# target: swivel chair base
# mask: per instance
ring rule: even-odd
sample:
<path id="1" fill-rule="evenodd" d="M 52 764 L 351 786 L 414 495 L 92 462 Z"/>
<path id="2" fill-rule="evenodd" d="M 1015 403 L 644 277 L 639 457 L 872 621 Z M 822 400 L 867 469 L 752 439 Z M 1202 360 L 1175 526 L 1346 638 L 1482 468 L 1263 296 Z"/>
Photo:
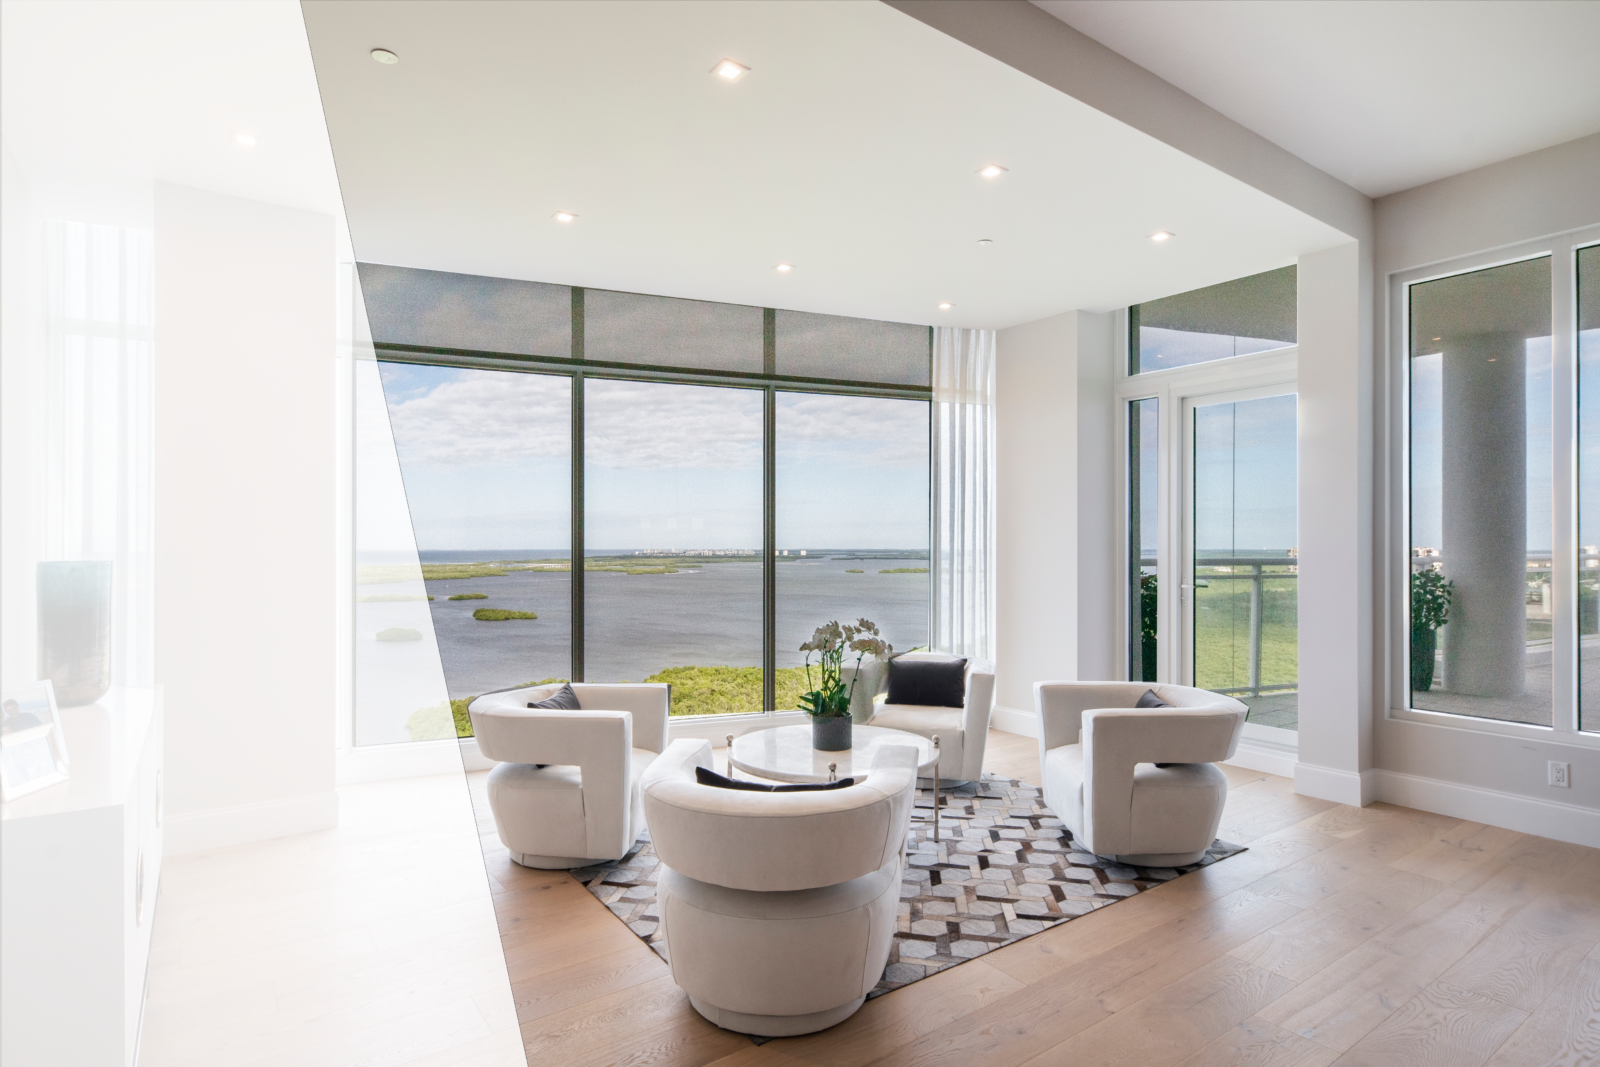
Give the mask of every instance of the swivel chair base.
<path id="1" fill-rule="evenodd" d="M 803 1015 L 775 1016 L 746 1014 L 716 1007 L 690 995 L 690 1004 L 707 1020 L 722 1028 L 741 1033 L 765 1037 L 790 1037 L 816 1032 L 838 1024 L 853 1015 L 865 1001 L 864 997 L 825 1011 Z"/>

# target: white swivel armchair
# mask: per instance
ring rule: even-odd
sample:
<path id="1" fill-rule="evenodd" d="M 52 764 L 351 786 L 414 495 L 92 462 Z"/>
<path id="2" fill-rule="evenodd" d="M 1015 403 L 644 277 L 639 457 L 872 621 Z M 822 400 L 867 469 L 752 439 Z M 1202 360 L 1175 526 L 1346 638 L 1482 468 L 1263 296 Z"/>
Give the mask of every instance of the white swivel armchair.
<path id="1" fill-rule="evenodd" d="M 941 780 L 974 781 L 981 779 L 988 729 L 993 707 L 995 678 L 993 664 L 986 660 L 968 657 L 965 669 L 964 706 L 956 707 L 877 703 L 869 724 L 913 733 L 930 739 L 937 735 L 940 739 L 939 776 Z M 956 657 L 941 653 L 912 652 L 897 656 L 895 660 L 949 660 Z M 887 687 L 888 674 L 885 670 L 880 685 Z"/>
<path id="2" fill-rule="evenodd" d="M 1215 838 L 1228 792 L 1225 776 L 1214 764 L 1234 756 L 1248 709 L 1238 700 L 1200 689 L 1162 684 L 1107 682 L 1039 682 L 1033 687 L 1039 720 L 1044 803 L 1068 826 L 1080 848 L 1132 865 L 1168 867 L 1198 862 Z M 1147 689 L 1171 707 L 1135 708 Z"/>
<path id="3" fill-rule="evenodd" d="M 651 766 L 642 787 L 653 843 L 664 867 L 658 879 L 658 904 L 674 979 L 699 1013 L 718 1026 L 743 1033 L 774 1037 L 805 1034 L 831 1026 L 854 1014 L 882 976 L 896 929 L 906 839 L 913 803 L 918 753 L 911 745 L 881 748 L 867 777 L 848 787 L 816 792 L 751 792 L 697 784 L 695 767 L 712 768 L 710 743 L 680 738 Z"/>
<path id="4" fill-rule="evenodd" d="M 559 685 L 528 687 L 486 694 L 473 701 L 468 710 L 481 754 L 499 764 L 488 773 L 487 795 L 499 836 L 517 864 L 540 869 L 571 869 L 622 858 L 631 849 L 645 826 L 639 783 L 647 767 L 665 747 L 668 707 L 668 686 L 660 684 L 573 684 L 581 710 L 530 709 L 526 705 L 557 693 Z"/>

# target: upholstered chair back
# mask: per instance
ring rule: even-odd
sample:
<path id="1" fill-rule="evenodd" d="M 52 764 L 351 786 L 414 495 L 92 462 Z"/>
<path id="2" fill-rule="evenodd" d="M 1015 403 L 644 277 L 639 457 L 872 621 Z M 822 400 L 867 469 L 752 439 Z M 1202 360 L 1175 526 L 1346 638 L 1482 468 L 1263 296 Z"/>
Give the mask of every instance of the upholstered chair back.
<path id="1" fill-rule="evenodd" d="M 572 683 L 582 711 L 630 712 L 632 716 L 631 746 L 658 753 L 665 749 L 669 686 L 659 683 L 605 684 L 600 683 Z M 525 708 L 528 703 L 544 700 L 561 690 L 561 683 L 512 689 L 483 695 L 474 701 L 468 713 L 475 719 L 481 711 L 539 711 Z M 513 762 L 553 763 L 570 761 L 539 759 L 525 760 L 510 760 L 483 752 L 487 758 Z M 479 748 L 483 751 L 483 739 L 479 734 Z"/>
<path id="2" fill-rule="evenodd" d="M 695 880 L 736 889 L 759 891 L 805 890 L 840 884 L 876 872 L 903 850 L 916 783 L 918 752 L 908 745 L 880 748 L 869 774 L 852 787 L 816 792 L 776 793 L 735 790 L 697 784 L 695 766 L 712 767 L 710 743 L 685 739 L 673 742 L 650 767 L 641 783 L 646 818 L 659 858 L 669 868 Z"/>
<path id="3" fill-rule="evenodd" d="M 1226 696 L 1186 686 L 1136 682 L 1040 682 L 1035 684 L 1036 704 L 1041 713 L 1041 751 L 1081 742 L 1082 712 L 1098 709 L 1132 710 L 1147 689 L 1173 708 L 1188 711 L 1214 708 L 1227 711 L 1235 716 L 1235 728 L 1230 732 L 1225 754 L 1201 759 L 1162 759 L 1162 762 L 1215 762 L 1231 758 L 1237 747 L 1247 709 L 1243 703 Z M 1161 713 L 1170 709 L 1136 709 Z"/>

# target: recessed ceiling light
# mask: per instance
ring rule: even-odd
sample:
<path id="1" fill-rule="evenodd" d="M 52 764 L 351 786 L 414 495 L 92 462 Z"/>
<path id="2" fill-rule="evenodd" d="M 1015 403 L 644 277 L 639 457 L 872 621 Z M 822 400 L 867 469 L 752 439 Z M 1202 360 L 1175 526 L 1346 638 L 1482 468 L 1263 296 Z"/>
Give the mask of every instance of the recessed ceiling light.
<path id="1" fill-rule="evenodd" d="M 1443 337 L 1435 337 L 1430 340 L 1434 341 L 1441 341 Z"/>
<path id="2" fill-rule="evenodd" d="M 984 248 L 991 247 L 994 243 L 993 239 L 984 238 L 977 241 L 977 246 Z"/>
<path id="3" fill-rule="evenodd" d="M 740 80 L 751 68 L 730 59 L 724 58 L 712 68 L 711 72 L 723 79 L 732 82 Z"/>
<path id="4" fill-rule="evenodd" d="M 982 168 L 978 173 L 987 178 L 995 178 L 1007 172 L 1008 168 L 1003 167 L 997 164 L 989 164 Z"/>
<path id="5" fill-rule="evenodd" d="M 1158 243 L 1164 242 L 1170 239 L 1175 235 L 1170 232 L 1166 231 L 1158 231 L 1150 235 L 1151 240 Z"/>
<path id="6" fill-rule="evenodd" d="M 238 133 L 234 139 L 238 145 L 249 147 L 254 147 L 257 142 L 256 138 L 252 135 L 244 133 Z"/>
<path id="7" fill-rule="evenodd" d="M 939 310 L 948 310 L 952 309 L 954 305 L 949 302 L 942 302 L 938 304 Z"/>
<path id="8" fill-rule="evenodd" d="M 791 271 L 793 269 L 792 264 L 786 263 L 779 263 L 775 265 L 775 270 L 779 272 L 784 273 Z"/>
<path id="9" fill-rule="evenodd" d="M 379 48 L 373 48 L 370 53 L 371 58 L 376 62 L 387 65 L 393 65 L 399 63 L 399 56 L 395 53 L 387 49 Z"/>
<path id="10" fill-rule="evenodd" d="M 565 223 L 569 223 L 573 221 L 578 217 L 576 214 L 564 211 L 557 211 L 552 216 L 555 221 Z"/>

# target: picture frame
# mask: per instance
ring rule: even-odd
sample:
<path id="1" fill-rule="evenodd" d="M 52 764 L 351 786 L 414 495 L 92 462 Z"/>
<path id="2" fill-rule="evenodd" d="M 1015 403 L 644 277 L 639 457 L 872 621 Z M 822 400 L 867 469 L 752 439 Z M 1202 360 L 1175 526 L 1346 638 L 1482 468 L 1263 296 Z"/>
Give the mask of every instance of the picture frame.
<path id="1" fill-rule="evenodd" d="M 67 747 L 51 680 L 44 681 L 0 691 L 0 801 L 7 802 L 67 780 L 69 776 Z"/>

